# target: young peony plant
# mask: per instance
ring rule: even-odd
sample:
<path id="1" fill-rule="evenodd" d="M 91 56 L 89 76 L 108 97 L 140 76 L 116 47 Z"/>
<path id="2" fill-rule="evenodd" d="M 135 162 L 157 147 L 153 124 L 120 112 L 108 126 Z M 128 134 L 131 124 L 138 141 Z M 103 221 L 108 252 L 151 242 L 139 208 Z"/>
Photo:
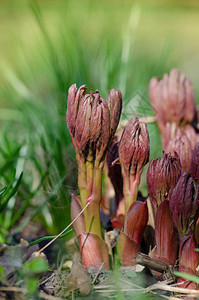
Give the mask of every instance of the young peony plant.
<path id="1" fill-rule="evenodd" d="M 82 263 L 87 269 L 93 267 L 109 269 L 109 249 L 103 238 L 100 219 L 100 205 L 102 198 L 102 174 L 106 158 L 108 173 L 115 190 L 115 194 L 117 214 L 112 223 L 113 227 L 121 229 L 117 241 L 117 250 L 118 257 L 123 266 L 130 266 L 135 265 L 134 258 L 140 250 L 144 232 L 148 222 L 149 213 L 146 201 L 138 201 L 138 190 L 143 169 L 149 160 L 149 136 L 146 124 L 135 118 L 129 120 L 123 132 L 120 142 L 113 140 L 119 121 L 122 109 L 122 95 L 119 89 L 110 91 L 107 101 L 100 95 L 99 91 L 87 93 L 87 86 L 83 85 L 78 89 L 74 83 L 68 90 L 66 121 L 75 150 L 78 167 L 78 184 L 80 196 L 72 194 L 71 201 L 71 219 L 74 220 L 84 207 L 89 203 L 88 207 L 73 224 L 74 231 L 78 239 Z M 199 243 L 199 238 L 196 238 L 196 225 L 199 215 L 199 169 L 198 165 L 199 159 L 199 143 L 195 144 L 198 138 L 194 127 L 194 121 L 196 113 L 195 101 L 191 84 L 184 74 L 174 68 L 169 75 L 165 74 L 161 80 L 153 78 L 150 83 L 149 91 L 156 118 L 162 137 L 164 151 L 162 157 L 152 160 L 147 171 L 147 186 L 154 213 L 155 224 L 154 241 L 156 246 L 153 252 L 155 258 L 174 266 L 179 260 L 179 271 L 195 274 L 199 257 L 195 249 Z M 189 283 L 183 287 L 197 288 L 196 284 Z M 185 279 L 179 277 L 179 282 Z M 120 164 L 115 164 L 118 159 Z"/>
<path id="2" fill-rule="evenodd" d="M 100 204 L 102 197 L 102 172 L 104 165 L 105 157 L 107 149 L 114 135 L 118 125 L 122 108 L 122 95 L 119 89 L 110 91 L 107 101 L 102 98 L 98 90 L 94 93 L 86 94 L 87 87 L 83 84 L 78 90 L 75 83 L 69 89 L 68 94 L 66 120 L 67 124 L 75 150 L 78 167 L 78 183 L 80 194 L 80 198 L 72 196 L 71 209 L 71 215 L 72 219 L 76 216 L 78 211 L 85 207 L 88 201 L 90 203 L 89 207 L 84 211 L 84 215 L 77 221 L 74 227 L 75 231 L 78 236 L 82 259 L 83 264 L 88 268 L 92 266 L 99 267 L 102 263 L 106 261 L 105 268 L 108 268 L 108 251 L 107 246 L 102 237 L 100 218 Z"/>
<path id="3" fill-rule="evenodd" d="M 155 258 L 167 263 L 174 265 L 176 261 L 177 257 L 178 246 L 178 238 L 177 231 L 173 223 L 173 222 L 169 207 L 169 201 L 170 200 L 166 199 L 162 201 L 157 210 L 157 212 L 155 220 L 155 244 L 156 248 L 155 249 Z"/>
<path id="4" fill-rule="evenodd" d="M 195 226 L 199 215 L 199 184 L 195 188 L 195 183 L 193 179 L 190 175 L 185 172 L 183 172 L 179 179 L 170 196 L 170 209 L 173 219 L 175 225 L 179 233 L 180 239 L 184 238 L 185 236 L 190 235 L 194 233 Z"/>
<path id="5" fill-rule="evenodd" d="M 119 157 L 123 179 L 123 192 L 125 204 L 125 218 L 123 231 L 120 232 L 117 243 L 117 250 L 118 256 L 123 266 L 131 266 L 135 264 L 134 259 L 135 255 L 140 251 L 141 240 L 148 221 L 148 208 L 146 202 L 142 202 L 137 199 L 141 175 L 144 167 L 149 159 L 149 136 L 146 124 L 138 120 L 138 118 L 134 118 L 129 120 L 122 135 L 119 146 Z"/>
<path id="6" fill-rule="evenodd" d="M 155 217 L 157 210 L 159 206 L 163 201 L 169 197 L 179 178 L 181 174 L 181 165 L 179 157 L 177 153 L 175 152 L 173 157 L 170 153 L 163 152 L 163 156 L 159 158 L 152 160 L 149 165 L 147 173 L 147 187 L 149 195 L 152 205 L 154 213 L 154 217 Z"/>
<path id="7" fill-rule="evenodd" d="M 149 94 L 151 102 L 156 118 L 157 124 L 160 130 L 161 134 L 163 149 L 166 153 L 171 152 L 172 155 L 175 150 L 177 152 L 180 158 L 183 171 L 190 172 L 190 167 L 191 151 L 193 150 L 198 139 L 197 129 L 195 127 L 197 113 L 194 94 L 192 86 L 190 82 L 183 72 L 181 72 L 177 69 L 172 69 L 169 75 L 168 74 L 164 74 L 162 79 L 152 78 L 149 85 Z"/>
<path id="8" fill-rule="evenodd" d="M 145 165 L 148 163 L 149 159 L 150 145 L 149 136 L 146 124 L 144 122 L 140 122 L 137 117 L 129 120 L 124 130 L 120 141 L 119 148 L 119 159 L 121 166 L 122 173 L 123 179 L 123 191 L 125 202 L 125 212 L 127 213 L 129 208 L 133 202 L 137 200 L 138 189 L 142 172 Z"/>
<path id="9" fill-rule="evenodd" d="M 193 122 L 196 112 L 195 99 L 192 86 L 190 82 L 187 78 L 184 73 L 175 68 L 171 70 L 170 74 L 164 74 L 162 80 L 155 77 L 151 79 L 149 86 L 149 94 L 152 106 L 156 115 L 157 123 L 161 132 L 163 132 L 167 122 L 171 123 L 175 123 L 178 127 L 182 127 L 188 124 Z"/>

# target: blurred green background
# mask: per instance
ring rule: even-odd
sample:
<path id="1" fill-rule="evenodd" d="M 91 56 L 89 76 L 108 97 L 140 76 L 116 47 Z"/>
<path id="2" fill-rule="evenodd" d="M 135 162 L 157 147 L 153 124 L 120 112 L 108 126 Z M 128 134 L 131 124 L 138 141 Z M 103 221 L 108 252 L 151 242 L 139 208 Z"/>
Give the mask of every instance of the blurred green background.
<path id="1" fill-rule="evenodd" d="M 1 234 L 0 241 L 4 241 L 8 233 L 21 233 L 26 236 L 25 232 L 32 230 L 32 239 L 34 235 L 34 222 L 41 223 L 39 232 L 42 236 L 41 228 L 50 233 L 57 233 L 70 222 L 70 191 L 77 192 L 77 170 L 73 148 L 65 122 L 67 90 L 75 81 L 78 86 L 85 83 L 90 88 L 99 89 L 102 95 L 106 98 L 108 89 L 119 88 L 122 92 L 124 100 L 122 119 L 128 119 L 137 115 L 142 117 L 153 115 L 148 96 L 148 84 L 151 76 L 161 76 L 175 66 L 185 72 L 192 82 L 197 99 L 199 95 L 198 80 L 199 50 L 199 1 L 155 1 L 103 0 L 99 1 L 51 0 L 34 1 L 2 0 L 0 6 L 0 124 L 1 128 L 0 141 L 0 190 L 7 185 L 7 190 L 1 200 L 0 221 Z M 160 138 L 155 124 L 148 124 L 151 141 L 151 159 L 161 154 Z"/>

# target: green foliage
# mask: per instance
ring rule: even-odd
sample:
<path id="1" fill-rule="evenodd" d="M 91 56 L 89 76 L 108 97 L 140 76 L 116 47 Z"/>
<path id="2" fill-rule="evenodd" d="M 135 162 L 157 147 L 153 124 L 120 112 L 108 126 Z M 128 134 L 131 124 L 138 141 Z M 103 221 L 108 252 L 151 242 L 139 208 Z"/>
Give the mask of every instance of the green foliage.
<path id="1" fill-rule="evenodd" d="M 37 297 L 37 292 L 39 281 L 39 277 L 36 275 L 38 274 L 40 275 L 48 270 L 49 266 L 45 258 L 34 258 L 34 259 L 30 261 L 26 261 L 23 265 L 23 266 L 19 273 L 20 275 L 19 274 L 21 280 L 19 281 L 20 285 L 24 286 L 27 290 L 26 299 L 30 299 L 32 297 L 36 299 Z"/>
<path id="2" fill-rule="evenodd" d="M 23 172 L 22 172 L 18 178 L 16 178 L 14 177 L 11 181 L 8 187 L 3 188 L 1 191 L 2 191 L 1 195 L 1 200 L 2 200 L 3 197 L 5 197 L 4 201 L 1 201 L 1 203 L 0 210 L 0 214 L 3 211 L 8 204 L 10 200 L 16 193 L 20 184 L 22 178 Z M 9 192 L 10 188 L 11 190 L 9 194 Z M 7 197 L 4 196 L 6 196 L 7 193 L 8 195 Z"/>
<path id="3" fill-rule="evenodd" d="M 23 270 L 22 270 L 24 274 L 26 274 L 30 272 L 31 273 L 42 273 L 48 270 L 49 267 L 47 261 L 43 258 L 39 257 L 38 259 L 37 257 L 33 259 L 33 260 L 25 262 L 23 265 Z"/>
<path id="4" fill-rule="evenodd" d="M 1 255 L 0 260 L 0 280 L 5 286 L 9 286 L 14 283 L 15 285 L 23 288 L 25 292 L 26 299 L 36 299 L 37 295 L 38 285 L 40 278 L 44 272 L 48 271 L 49 266 L 45 257 L 41 255 L 37 256 L 33 253 L 31 257 L 27 260 L 27 256 L 28 244 L 26 241 L 21 241 L 21 243 L 15 246 L 11 246 L 5 245 L 0 248 Z"/>
<path id="5" fill-rule="evenodd" d="M 19 279 L 18 283 L 23 286 L 27 289 L 26 299 L 28 299 L 31 297 L 35 297 L 36 300 L 37 296 L 37 292 L 39 281 L 39 279 L 44 272 L 48 271 L 49 266 L 45 258 L 43 257 L 36 257 L 31 260 L 24 263 L 20 271 L 19 272 Z"/>
<path id="6" fill-rule="evenodd" d="M 6 276 L 5 271 L 3 266 L 0 266 L 0 279 L 5 281 L 6 280 Z"/>
<path id="7" fill-rule="evenodd" d="M 34 241 L 29 243 L 29 247 L 30 246 L 37 244 L 42 241 L 47 240 L 51 240 L 55 238 L 56 236 L 56 235 L 54 236 L 45 236 Z M 66 236 L 71 232 L 74 230 L 72 229 L 70 229 L 64 233 L 60 235 L 58 239 L 62 238 Z"/>
<path id="8" fill-rule="evenodd" d="M 16 194 L 17 192 L 22 179 L 23 173 L 22 171 L 19 176 L 17 173 L 13 176 L 11 180 L 7 186 L 1 189 L 0 194 L 0 228 L 2 229 L 0 232 L 0 242 L 4 241 L 5 232 L 10 229 L 11 221 L 12 220 L 8 217 L 12 215 L 12 213 L 13 207 L 16 200 Z M 2 212 L 6 211 L 5 212 L 5 213 Z"/>

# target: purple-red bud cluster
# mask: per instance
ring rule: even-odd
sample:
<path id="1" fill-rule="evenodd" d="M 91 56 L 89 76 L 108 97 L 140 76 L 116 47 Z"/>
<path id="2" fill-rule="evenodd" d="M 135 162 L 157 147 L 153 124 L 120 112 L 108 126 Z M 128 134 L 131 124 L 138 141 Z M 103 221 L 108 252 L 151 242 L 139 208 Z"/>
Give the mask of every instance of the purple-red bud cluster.
<path id="1" fill-rule="evenodd" d="M 144 122 L 140 122 L 137 117 L 129 120 L 126 126 L 122 135 L 119 147 L 119 157 L 122 169 L 123 176 L 127 176 L 131 175 L 132 176 L 141 175 L 143 168 L 149 159 L 149 150 L 150 152 L 149 143 L 149 136 L 146 124 Z"/>
<path id="2" fill-rule="evenodd" d="M 172 192 L 170 196 L 170 208 L 172 215 L 174 223 L 179 233 L 181 239 L 186 235 L 193 234 L 196 222 L 199 215 L 199 184 L 195 189 L 195 183 L 193 179 L 190 175 L 185 172 L 183 172 Z"/>
<path id="3" fill-rule="evenodd" d="M 160 81 L 158 78 L 152 78 L 149 85 L 149 93 L 151 101 L 152 106 L 155 112 L 158 125 L 162 132 L 167 122 L 171 123 L 175 123 L 180 126 L 193 122 L 195 115 L 195 100 L 193 90 L 190 81 L 186 78 L 185 74 L 177 69 L 172 69 L 169 75 L 165 73 Z"/>
<path id="4" fill-rule="evenodd" d="M 108 101 L 102 98 L 98 90 L 94 93 L 86 94 L 87 88 L 83 84 L 78 90 L 75 83 L 69 89 L 68 93 L 67 110 L 66 118 L 68 129 L 69 129 L 76 152 L 82 152 L 86 158 L 90 148 L 92 151 L 92 156 L 99 161 L 104 158 L 104 153 L 110 140 L 113 138 L 119 122 L 122 108 L 122 95 L 120 91 L 112 89 L 108 97 Z"/>
<path id="5" fill-rule="evenodd" d="M 161 202 L 169 197 L 179 178 L 181 174 L 181 165 L 179 157 L 175 152 L 173 157 L 170 153 L 163 152 L 163 156 L 159 158 L 152 160 L 149 165 L 147 173 L 147 187 L 151 202 L 153 207 L 154 213 L 156 213 L 157 209 Z"/>

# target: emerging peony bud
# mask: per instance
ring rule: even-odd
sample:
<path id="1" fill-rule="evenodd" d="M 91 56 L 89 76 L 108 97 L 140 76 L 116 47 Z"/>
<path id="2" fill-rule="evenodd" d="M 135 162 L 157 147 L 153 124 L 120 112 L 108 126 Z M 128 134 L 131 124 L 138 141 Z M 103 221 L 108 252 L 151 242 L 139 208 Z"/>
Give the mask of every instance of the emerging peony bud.
<path id="1" fill-rule="evenodd" d="M 177 232 L 174 226 L 172 218 L 170 213 L 169 206 L 169 202 L 168 200 L 164 200 L 160 205 L 158 208 L 155 220 L 155 239 L 156 251 L 155 258 L 156 258 L 169 264 L 174 265 L 177 258 L 178 243 L 178 239 Z"/>
<path id="2" fill-rule="evenodd" d="M 69 88 L 68 92 L 67 109 L 66 120 L 69 131 L 71 135 L 72 136 L 74 137 L 75 132 L 76 120 L 78 112 L 79 103 L 84 96 L 87 89 L 84 84 L 81 86 L 77 92 L 77 89 L 76 84 L 74 84 Z"/>
<path id="3" fill-rule="evenodd" d="M 157 122 L 161 132 L 163 132 L 166 122 L 175 123 L 179 126 L 184 125 L 188 123 L 192 123 L 195 116 L 195 101 L 193 92 L 192 87 L 190 81 L 186 77 L 184 73 L 176 69 L 172 69 L 169 76 L 166 74 L 164 74 L 163 79 L 159 80 L 156 78 L 152 78 L 149 85 L 149 93 L 151 101 L 152 106 L 156 115 Z"/>
<path id="4" fill-rule="evenodd" d="M 103 264 L 103 269 L 109 269 L 109 256 L 108 247 L 104 240 L 96 234 L 92 233 L 81 233 L 78 237 L 81 255 L 82 264 L 88 269 L 91 267 L 101 268 Z"/>
<path id="5" fill-rule="evenodd" d="M 124 195 L 125 199 L 126 211 L 127 211 L 133 201 L 137 200 L 137 194 L 138 188 L 140 181 L 140 177 L 144 167 L 149 159 L 149 136 L 146 124 L 140 121 L 136 118 L 132 118 L 134 119 L 129 120 L 126 126 L 122 135 L 119 147 L 119 157 L 121 165 L 123 178 L 124 182 Z"/>
<path id="6" fill-rule="evenodd" d="M 195 250 L 197 247 L 193 235 L 190 235 L 183 238 L 180 243 L 179 260 L 179 271 L 185 273 L 193 275 L 196 275 L 196 267 L 198 266 L 199 254 Z M 181 285 L 179 285 L 183 288 L 197 289 L 199 285 L 189 280 L 188 283 L 186 278 L 180 278 L 182 277 L 178 278 L 178 283 L 185 281 L 187 281 Z"/>
<path id="7" fill-rule="evenodd" d="M 185 134 L 180 134 L 180 135 L 170 140 L 165 150 L 168 154 L 169 151 L 173 156 L 175 152 L 177 152 L 179 156 L 182 168 L 182 172 L 185 171 L 188 173 L 190 169 L 191 157 L 192 152 L 191 149 L 191 144 L 188 138 Z"/>
<path id="8" fill-rule="evenodd" d="M 190 125 L 189 124 L 185 125 L 183 128 L 182 126 L 182 131 L 187 137 L 191 144 L 191 150 L 193 150 L 197 142 L 197 135 L 195 129 Z"/>
<path id="9" fill-rule="evenodd" d="M 79 108 L 76 121 L 75 136 L 75 141 L 79 149 L 84 153 L 88 152 L 88 147 L 92 148 L 93 152 L 93 157 L 97 157 L 100 153 L 102 157 L 105 150 L 109 141 L 110 135 L 110 115 L 108 105 L 106 101 L 102 98 L 98 92 L 96 94 L 86 95 L 82 98 L 79 104 Z"/>
<path id="10" fill-rule="evenodd" d="M 85 85 L 81 86 L 78 91 L 74 83 L 69 89 L 68 93 L 67 110 L 66 118 L 68 129 L 69 129 L 76 152 L 84 153 L 83 154 L 86 159 L 90 149 L 92 152 L 92 157 L 99 162 L 104 159 L 105 151 L 109 142 L 115 133 L 118 125 L 122 107 L 122 96 L 119 90 L 114 91 L 113 88 L 111 91 L 107 101 L 100 96 L 99 91 L 95 93 L 91 92 L 90 94 L 85 94 L 86 90 Z"/>
<path id="11" fill-rule="evenodd" d="M 166 73 L 161 81 L 157 78 L 152 78 L 149 84 L 149 95 L 152 107 L 154 111 L 156 118 L 157 123 L 159 128 L 162 133 L 165 126 L 165 125 L 168 121 L 167 110 L 167 100 L 166 102 L 167 94 L 167 89 L 164 88 L 164 93 L 163 91 L 163 87 L 167 86 L 164 83 L 165 80 L 168 81 L 168 76 Z"/>
<path id="12" fill-rule="evenodd" d="M 147 173 L 147 185 L 148 191 L 155 215 L 157 210 L 157 209 L 161 202 L 167 198 L 169 198 L 170 194 L 178 181 L 181 174 L 181 166 L 179 157 L 177 153 L 173 156 L 169 153 L 163 152 L 163 156 L 159 158 L 155 159 L 150 162 L 149 167 Z"/>
<path id="13" fill-rule="evenodd" d="M 135 241 L 138 245 L 140 245 L 142 240 L 145 229 L 147 225 L 148 219 L 148 211 L 147 202 L 136 201 L 135 200 L 130 207 L 126 216 L 124 227 L 124 232 L 130 239 Z"/>
<path id="14" fill-rule="evenodd" d="M 113 89 L 111 89 L 107 100 L 110 112 L 110 133 L 111 137 L 113 137 L 116 131 L 117 127 L 119 123 L 121 113 L 122 109 L 122 95 L 120 90 L 118 88 L 116 91 Z"/>
<path id="15" fill-rule="evenodd" d="M 167 147 L 171 139 L 173 139 L 182 135 L 182 134 L 186 136 L 188 139 L 191 145 L 191 150 L 193 150 L 197 141 L 197 135 L 194 129 L 191 125 L 188 124 L 183 127 L 179 128 L 176 124 L 177 123 L 171 123 L 167 122 L 165 125 L 165 127 L 162 133 L 162 143 L 164 151 L 169 152 L 167 149 Z"/>
<path id="16" fill-rule="evenodd" d="M 148 220 L 148 211 L 147 202 L 135 201 L 131 205 L 125 218 L 124 231 L 120 233 L 117 243 L 117 250 L 119 258 L 123 266 L 131 266 L 135 265 L 134 258 L 140 250 L 140 246 L 143 236 Z M 113 225 L 120 225 L 117 220 L 113 220 Z M 118 220 L 119 222 L 119 217 Z"/>
<path id="17" fill-rule="evenodd" d="M 194 150 L 192 152 L 190 168 L 190 173 L 193 179 L 195 180 L 199 180 L 199 141 L 195 146 Z"/>
<path id="18" fill-rule="evenodd" d="M 170 199 L 170 210 L 173 218 L 174 224 L 178 230 L 181 239 L 188 234 L 193 234 L 195 226 L 199 213 L 199 184 L 195 190 L 194 180 L 185 172 L 183 172 L 171 194 Z"/>
<path id="19" fill-rule="evenodd" d="M 165 125 L 164 130 L 163 130 L 161 135 L 162 141 L 163 150 L 166 152 L 167 152 L 166 150 L 169 143 L 171 139 L 175 138 L 175 137 L 180 135 L 181 134 L 181 130 L 180 129 L 176 124 L 177 123 L 171 123 L 167 122 Z"/>
<path id="20" fill-rule="evenodd" d="M 140 250 L 140 246 L 134 241 L 129 238 L 124 232 L 120 232 L 119 236 L 117 240 L 117 252 L 119 260 L 121 261 L 123 266 L 132 266 L 136 265 L 135 261 L 134 260 L 135 256 L 137 255 Z"/>
<path id="21" fill-rule="evenodd" d="M 129 120 L 125 128 L 120 142 L 119 149 L 119 157 L 122 168 L 123 173 L 127 176 L 130 174 L 136 177 L 137 171 L 139 174 L 142 172 L 144 165 L 148 162 L 149 158 L 149 137 L 147 127 L 145 123 L 139 122 L 138 118 L 134 118 Z"/>

